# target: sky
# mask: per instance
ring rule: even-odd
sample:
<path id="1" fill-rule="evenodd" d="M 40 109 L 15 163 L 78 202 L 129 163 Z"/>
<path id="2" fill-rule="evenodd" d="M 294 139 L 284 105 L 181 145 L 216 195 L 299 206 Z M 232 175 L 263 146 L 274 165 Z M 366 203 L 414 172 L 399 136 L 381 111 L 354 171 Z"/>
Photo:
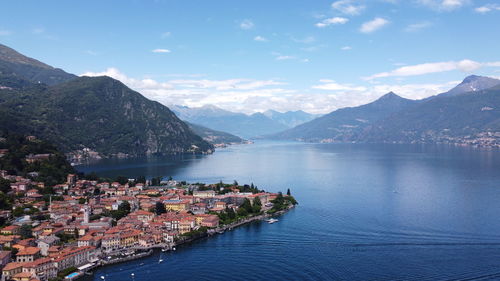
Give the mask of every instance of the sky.
<path id="1" fill-rule="evenodd" d="M 336 1 L 272 0 L 235 1 L 145 0 L 53 1 L 0 0 L 0 42 L 28 56 L 78 75 L 109 75 L 149 98 L 167 105 L 174 104 L 196 107 L 209 104 L 233 111 L 249 113 L 271 109 L 279 111 L 302 110 L 317 114 L 324 114 L 339 108 L 368 103 L 390 91 L 410 99 L 419 99 L 446 91 L 471 74 L 500 77 L 500 0 L 340 0 Z"/>

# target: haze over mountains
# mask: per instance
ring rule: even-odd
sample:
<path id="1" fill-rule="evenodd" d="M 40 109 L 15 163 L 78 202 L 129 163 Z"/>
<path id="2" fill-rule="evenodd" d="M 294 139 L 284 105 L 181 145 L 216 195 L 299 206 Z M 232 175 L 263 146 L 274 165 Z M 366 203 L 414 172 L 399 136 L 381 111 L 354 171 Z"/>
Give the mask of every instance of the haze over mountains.
<path id="1" fill-rule="evenodd" d="M 314 119 L 314 115 L 301 111 L 292 111 L 284 113 L 269 110 L 263 113 L 255 113 L 250 115 L 228 111 L 212 105 L 208 105 L 196 108 L 190 108 L 185 106 L 171 105 L 170 107 L 181 119 L 192 123 L 201 125 L 211 129 L 227 132 L 246 139 L 279 132 L 285 130 L 294 126 Z"/>
<path id="2" fill-rule="evenodd" d="M 0 45 L 0 130 L 27 135 L 33 135 L 51 141 L 66 152 L 76 151 L 88 148 L 104 156 L 125 154 L 132 155 L 143 155 L 192 152 L 197 153 L 210 152 L 213 147 L 194 132 L 164 105 L 147 99 L 140 94 L 130 89 L 119 81 L 108 77 L 78 77 L 24 56 L 6 46 Z"/>
<path id="3" fill-rule="evenodd" d="M 413 100 L 405 99 L 391 92 L 371 103 L 356 107 L 340 109 L 316 119 L 280 133 L 268 136 L 269 138 L 319 142 L 388 142 L 411 143 L 441 143 L 470 144 L 488 146 L 500 146 L 500 80 L 491 78 L 472 75 L 464 79 L 462 83 L 447 92 L 421 100 Z"/>

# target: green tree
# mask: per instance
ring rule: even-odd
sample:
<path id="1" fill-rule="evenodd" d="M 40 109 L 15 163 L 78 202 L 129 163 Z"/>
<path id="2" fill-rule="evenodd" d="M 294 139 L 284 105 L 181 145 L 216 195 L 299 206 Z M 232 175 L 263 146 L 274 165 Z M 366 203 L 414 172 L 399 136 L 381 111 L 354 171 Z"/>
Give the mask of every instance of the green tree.
<path id="1" fill-rule="evenodd" d="M 156 215 L 160 215 L 167 212 L 167 211 L 164 204 L 161 202 L 156 202 L 155 209 L 155 211 Z"/>
<path id="2" fill-rule="evenodd" d="M 240 206 L 237 211 L 238 216 L 243 217 L 247 216 L 248 215 L 248 211 L 244 208 Z"/>
<path id="3" fill-rule="evenodd" d="M 236 214 L 232 208 L 226 207 L 225 212 L 226 212 L 228 217 L 230 220 L 234 220 L 236 218 Z"/>
<path id="4" fill-rule="evenodd" d="M 22 239 L 32 238 L 32 226 L 27 224 L 23 224 L 20 228 L 19 233 Z"/>
<path id="5" fill-rule="evenodd" d="M 9 180 L 2 178 L 0 178 L 0 191 L 4 193 L 7 193 L 11 191 L 11 182 Z"/>
<path id="6" fill-rule="evenodd" d="M 253 213 L 260 213 L 262 205 L 260 198 L 257 196 L 256 196 L 253 201 Z"/>
<path id="7" fill-rule="evenodd" d="M 87 200 L 85 199 L 87 198 L 81 197 L 83 198 L 79 198 L 79 204 L 85 204 Z"/>
<path id="8" fill-rule="evenodd" d="M 246 198 L 245 198 L 243 203 L 240 207 L 240 209 L 242 208 L 246 210 L 247 213 L 251 213 L 253 212 L 253 208 L 251 202 Z"/>
<path id="9" fill-rule="evenodd" d="M 141 183 L 145 184 L 146 183 L 146 179 L 145 176 L 140 176 L 136 179 L 136 183 Z"/>
<path id="10" fill-rule="evenodd" d="M 287 190 L 287 195 L 290 196 L 291 194 L 289 187 Z"/>
<path id="11" fill-rule="evenodd" d="M 122 185 L 123 185 L 129 182 L 128 178 L 124 176 L 119 176 L 114 180 L 117 182 L 121 184 Z"/>

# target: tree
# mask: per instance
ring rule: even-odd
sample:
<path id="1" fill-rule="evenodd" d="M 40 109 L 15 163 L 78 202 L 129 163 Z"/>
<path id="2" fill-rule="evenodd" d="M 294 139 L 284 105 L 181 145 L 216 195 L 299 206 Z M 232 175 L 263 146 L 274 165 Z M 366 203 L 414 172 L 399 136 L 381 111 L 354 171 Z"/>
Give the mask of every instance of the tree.
<path id="1" fill-rule="evenodd" d="M 130 213 L 131 209 L 131 206 L 129 202 L 127 201 L 123 201 L 118 207 L 118 211 L 122 211 L 126 213 L 126 214 Z"/>
<path id="2" fill-rule="evenodd" d="M 27 224 L 23 224 L 20 228 L 19 233 L 22 239 L 32 238 L 32 226 Z"/>
<path id="3" fill-rule="evenodd" d="M 167 211 L 164 204 L 161 202 L 156 202 L 155 209 L 155 211 L 156 215 L 160 215 L 167 212 Z"/>
<path id="4" fill-rule="evenodd" d="M 0 191 L 0 209 L 3 210 L 10 210 L 12 206 L 11 202 L 11 198 Z"/>
<path id="5" fill-rule="evenodd" d="M 136 183 L 141 183 L 145 184 L 146 183 L 146 179 L 145 176 L 140 176 L 136 179 Z"/>
<path id="6" fill-rule="evenodd" d="M 287 195 L 290 196 L 291 194 L 289 187 L 287 190 Z"/>
<path id="7" fill-rule="evenodd" d="M 248 215 L 248 213 L 246 209 L 240 206 L 241 207 L 239 207 L 237 212 L 238 216 L 244 217 Z"/>
<path id="8" fill-rule="evenodd" d="M 253 212 L 253 208 L 251 202 L 246 198 L 245 198 L 243 203 L 240 207 L 240 209 L 242 208 L 246 210 L 247 213 L 251 213 Z"/>
<path id="9" fill-rule="evenodd" d="M 85 204 L 86 202 L 86 198 L 82 197 L 83 198 L 79 198 L 79 204 Z"/>
<path id="10" fill-rule="evenodd" d="M 0 191 L 4 193 L 9 193 L 7 192 L 11 191 L 11 182 L 9 180 L 2 178 L 0 178 Z"/>
<path id="11" fill-rule="evenodd" d="M 257 196 L 256 196 L 253 201 L 253 213 L 260 213 L 262 205 L 260 198 Z"/>
<path id="12" fill-rule="evenodd" d="M 236 214 L 232 208 L 226 207 L 225 212 L 226 212 L 229 219 L 232 220 L 236 218 Z"/>
<path id="13" fill-rule="evenodd" d="M 124 176 L 118 176 L 115 180 L 115 181 L 121 183 L 119 184 L 123 185 L 129 182 L 128 178 Z"/>
<path id="14" fill-rule="evenodd" d="M 235 180 L 234 179 L 233 185 L 235 186 L 239 186 L 239 183 Z"/>
<path id="15" fill-rule="evenodd" d="M 161 179 L 163 178 L 159 177 L 153 177 L 151 180 L 151 185 L 156 186 L 160 185 Z"/>

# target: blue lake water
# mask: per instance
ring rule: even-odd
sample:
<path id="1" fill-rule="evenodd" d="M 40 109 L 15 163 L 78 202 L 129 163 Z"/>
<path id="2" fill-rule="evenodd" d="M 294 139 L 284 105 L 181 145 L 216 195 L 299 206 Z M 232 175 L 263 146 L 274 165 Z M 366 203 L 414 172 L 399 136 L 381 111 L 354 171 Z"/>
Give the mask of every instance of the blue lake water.
<path id="1" fill-rule="evenodd" d="M 94 171 L 103 176 L 171 176 L 175 179 L 193 182 L 227 182 L 252 183 L 268 191 L 285 191 L 289 187 L 300 204 L 296 209 L 279 218 L 279 222 L 271 225 L 264 222 L 257 222 L 214 237 L 181 247 L 175 252 L 163 254 L 164 263 L 158 264 L 159 253 L 144 259 L 99 269 L 91 279 L 99 280 L 102 275 L 108 280 L 132 280 L 131 272 L 135 274 L 135 280 L 489 280 L 500 279 L 500 152 L 462 147 L 407 145 L 317 144 L 272 142 L 258 142 L 252 145 L 233 146 L 206 156 L 187 156 L 113 160 L 105 160 L 78 168 L 85 172 Z"/>

